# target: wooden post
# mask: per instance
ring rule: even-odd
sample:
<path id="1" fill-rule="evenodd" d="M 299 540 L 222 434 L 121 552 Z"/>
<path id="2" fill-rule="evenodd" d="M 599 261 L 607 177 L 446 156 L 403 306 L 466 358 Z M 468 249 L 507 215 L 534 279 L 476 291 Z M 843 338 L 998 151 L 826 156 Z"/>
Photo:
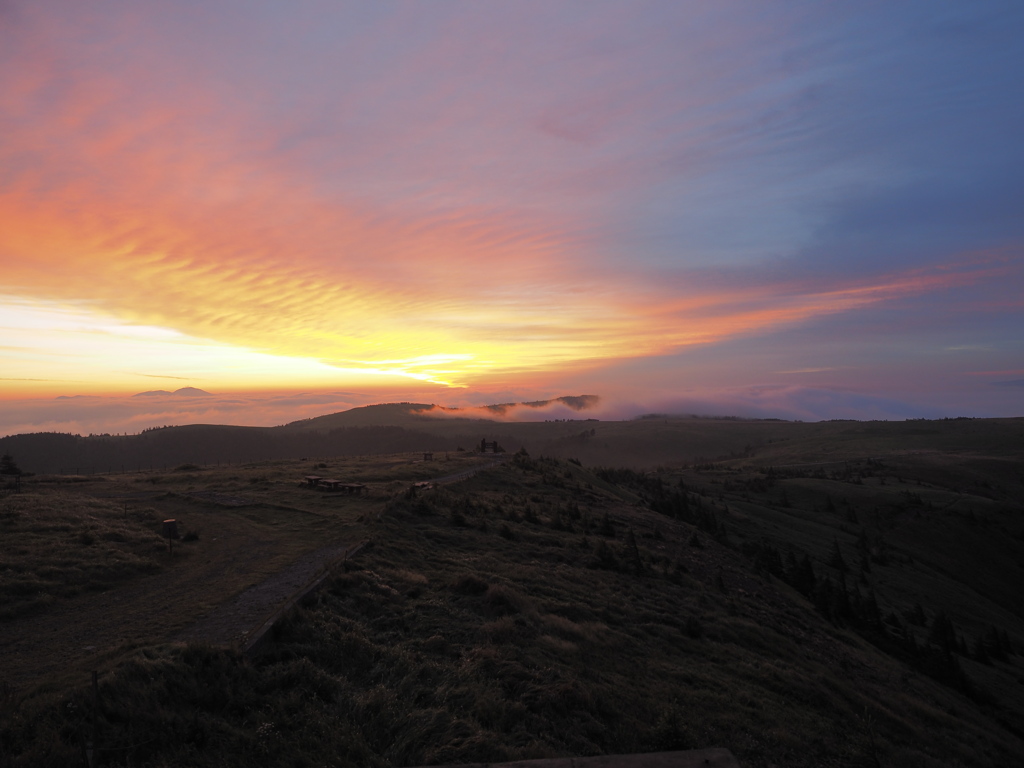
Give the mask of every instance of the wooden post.
<path id="1" fill-rule="evenodd" d="M 169 553 L 173 556 L 173 540 L 178 537 L 177 530 L 177 524 L 175 519 L 168 519 L 163 521 L 163 532 L 168 541 Z"/>
<path id="2" fill-rule="evenodd" d="M 86 752 L 87 761 L 90 768 L 94 765 L 94 756 L 96 747 L 98 732 L 97 714 L 98 706 L 98 674 L 95 670 L 91 672 L 92 680 L 92 722 L 91 735 L 90 739 L 87 743 Z"/>

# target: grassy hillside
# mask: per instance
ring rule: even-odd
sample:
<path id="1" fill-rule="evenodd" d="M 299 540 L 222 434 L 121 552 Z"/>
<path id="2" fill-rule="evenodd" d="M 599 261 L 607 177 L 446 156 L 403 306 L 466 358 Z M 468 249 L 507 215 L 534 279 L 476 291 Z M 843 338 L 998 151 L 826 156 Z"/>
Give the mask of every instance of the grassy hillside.
<path id="1" fill-rule="evenodd" d="M 643 469 L 747 457 L 782 464 L 825 462 L 911 451 L 939 451 L 953 455 L 976 450 L 989 455 L 1012 455 L 1024 439 L 1024 419 L 965 419 L 895 422 L 827 422 L 811 423 L 742 419 L 654 416 L 619 422 L 602 422 L 591 419 L 538 422 L 516 422 L 437 415 L 432 406 L 405 403 L 369 406 L 271 428 L 204 425 L 160 428 L 129 436 L 41 433 L 0 437 L 0 452 L 13 455 L 27 472 L 92 475 L 172 468 L 180 464 L 221 465 L 303 457 L 334 458 L 420 451 L 472 450 L 482 439 L 495 440 L 510 453 L 524 447 L 535 454 L 577 459 L 590 466 L 621 466 Z"/>
<path id="2" fill-rule="evenodd" d="M 478 459 L 453 451 L 446 461 L 422 462 L 418 456 L 298 461 L 132 475 L 73 482 L 61 477 L 36 477 L 0 501 L 5 547 L 1 584 L 34 577 L 44 598 L 8 615 L 0 626 L 8 639 L 31 631 L 41 659 L 60 635 L 47 623 L 109 598 L 135 630 L 107 645 L 68 656 L 61 670 L 0 680 L 0 759 L 15 765 L 74 765 L 86 739 L 96 738 L 100 765 L 406 765 L 726 746 L 746 765 L 1012 765 L 1024 762 L 1024 608 L 1017 588 L 1024 569 L 1022 420 L 803 424 L 684 419 L 624 423 L 557 423 L 545 445 L 579 449 L 554 430 L 592 428 L 600 450 L 624 456 L 643 447 L 662 458 L 658 472 L 607 468 L 530 453 L 454 485 L 416 492 L 410 482 L 471 467 Z M 327 540 L 366 538 L 374 543 L 281 622 L 253 656 L 231 650 L 166 641 L 193 617 L 261 576 Z M 155 564 L 85 581 L 79 591 L 54 577 L 66 559 L 86 575 L 95 559 L 116 561 L 124 552 Z M 164 581 L 187 593 L 164 620 L 143 624 L 129 601 Z M 368 497 L 338 497 L 300 488 L 298 478 L 311 472 L 369 483 Z M 153 538 L 163 516 L 176 516 L 202 533 L 172 560 Z M 42 542 L 56 536 L 63 544 L 50 555 Z M 95 693 L 87 685 L 91 668 L 100 672 Z M 671 455 L 701 458 L 673 465 Z M 242 559 L 255 546 L 262 556 Z"/>
<path id="3" fill-rule="evenodd" d="M 290 423 L 280 429 L 287 431 L 312 432 L 326 433 L 339 428 L 385 426 L 419 428 L 423 423 L 433 421 L 422 414 L 436 407 L 430 404 L 406 403 L 390 403 L 353 408 L 345 411 Z"/>

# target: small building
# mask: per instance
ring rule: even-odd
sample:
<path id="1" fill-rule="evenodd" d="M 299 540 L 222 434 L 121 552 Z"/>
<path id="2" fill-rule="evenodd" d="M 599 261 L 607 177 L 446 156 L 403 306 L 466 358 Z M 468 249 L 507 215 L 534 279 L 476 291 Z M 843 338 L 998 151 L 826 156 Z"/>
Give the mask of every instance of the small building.
<path id="1" fill-rule="evenodd" d="M 308 487 L 317 487 L 319 483 L 323 478 L 319 476 L 310 475 L 305 477 L 304 479 Z"/>

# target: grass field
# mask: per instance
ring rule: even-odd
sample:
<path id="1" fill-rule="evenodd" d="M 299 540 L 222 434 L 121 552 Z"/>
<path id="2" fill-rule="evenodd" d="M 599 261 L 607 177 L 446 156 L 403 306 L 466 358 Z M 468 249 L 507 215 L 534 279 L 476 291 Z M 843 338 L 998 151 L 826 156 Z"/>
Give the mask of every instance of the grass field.
<path id="1" fill-rule="evenodd" d="M 32 682 L 8 673 L 2 689 L 1 759 L 13 765 L 73 765 L 92 738 L 105 765 L 407 765 L 726 746 L 746 765 L 1014 765 L 1024 760 L 1020 715 L 1024 710 L 1024 614 L 1018 589 L 1024 556 L 1020 455 L 1003 419 L 986 437 L 974 422 L 900 425 L 939 433 L 899 436 L 897 427 L 841 424 L 789 433 L 773 422 L 755 446 L 749 429 L 719 439 L 724 458 L 649 472 L 606 471 L 570 461 L 524 456 L 453 485 L 416 494 L 410 482 L 459 471 L 477 459 L 454 453 L 445 461 L 340 459 L 323 468 L 310 461 L 133 475 L 77 484 L 39 477 L 3 500 L 5 579 L 36 580 L 38 601 L 22 600 L 0 625 L 8 637 L 77 612 L 79 604 L 166 582 L 185 599 L 160 621 L 122 612 L 119 637 Z M 277 625 L 257 654 L 164 640 L 208 608 L 327 540 L 368 538 L 373 545 Z M 366 498 L 336 496 L 299 488 L 298 479 L 312 472 L 370 484 Z M 954 629 L 950 658 L 964 678 L 947 678 L 926 662 L 943 649 L 934 627 L 942 615 Z M 200 536 L 169 555 L 157 533 L 163 517 L 176 517 Z M 817 591 L 802 591 L 786 565 L 790 554 L 813 569 Z M 1004 633 L 1012 650 L 999 659 L 984 652 L 991 629 Z M 53 574 L 55 561 L 84 574 L 78 590 Z M 129 555 L 151 565 L 111 572 L 96 565 L 127 561 Z M 859 599 L 857 612 L 836 603 L 838 583 Z M 42 636 L 21 638 L 43 656 L 55 651 Z M 7 565 L 7 541 L 17 542 L 20 571 Z M 914 658 L 894 638 L 910 638 L 921 650 Z M 86 685 L 91 668 L 100 672 L 95 693 Z M 870 594 L 879 623 L 865 620 Z M 820 599 L 827 581 L 833 603 Z"/>

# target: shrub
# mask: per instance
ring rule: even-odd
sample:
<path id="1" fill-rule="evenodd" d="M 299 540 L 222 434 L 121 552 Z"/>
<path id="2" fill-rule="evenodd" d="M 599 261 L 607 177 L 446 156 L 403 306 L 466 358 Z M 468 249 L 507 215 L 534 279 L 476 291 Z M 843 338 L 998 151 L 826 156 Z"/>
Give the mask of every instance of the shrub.
<path id="1" fill-rule="evenodd" d="M 520 613 L 525 605 L 522 597 L 512 589 L 499 585 L 492 585 L 487 589 L 484 599 L 491 613 L 499 616 L 503 616 Z"/>
<path id="2" fill-rule="evenodd" d="M 598 545 L 595 551 L 595 555 L 588 564 L 589 568 L 615 571 L 619 570 L 619 562 L 605 540 L 601 540 Z"/>
<path id="3" fill-rule="evenodd" d="M 457 580 L 453 587 L 454 591 L 460 594 L 469 595 L 481 595 L 488 591 L 490 585 L 486 582 L 473 575 L 464 575 Z"/>
<path id="4" fill-rule="evenodd" d="M 439 634 L 435 634 L 423 642 L 423 649 L 429 653 L 440 655 L 447 655 L 451 652 L 451 648 L 447 640 Z"/>

